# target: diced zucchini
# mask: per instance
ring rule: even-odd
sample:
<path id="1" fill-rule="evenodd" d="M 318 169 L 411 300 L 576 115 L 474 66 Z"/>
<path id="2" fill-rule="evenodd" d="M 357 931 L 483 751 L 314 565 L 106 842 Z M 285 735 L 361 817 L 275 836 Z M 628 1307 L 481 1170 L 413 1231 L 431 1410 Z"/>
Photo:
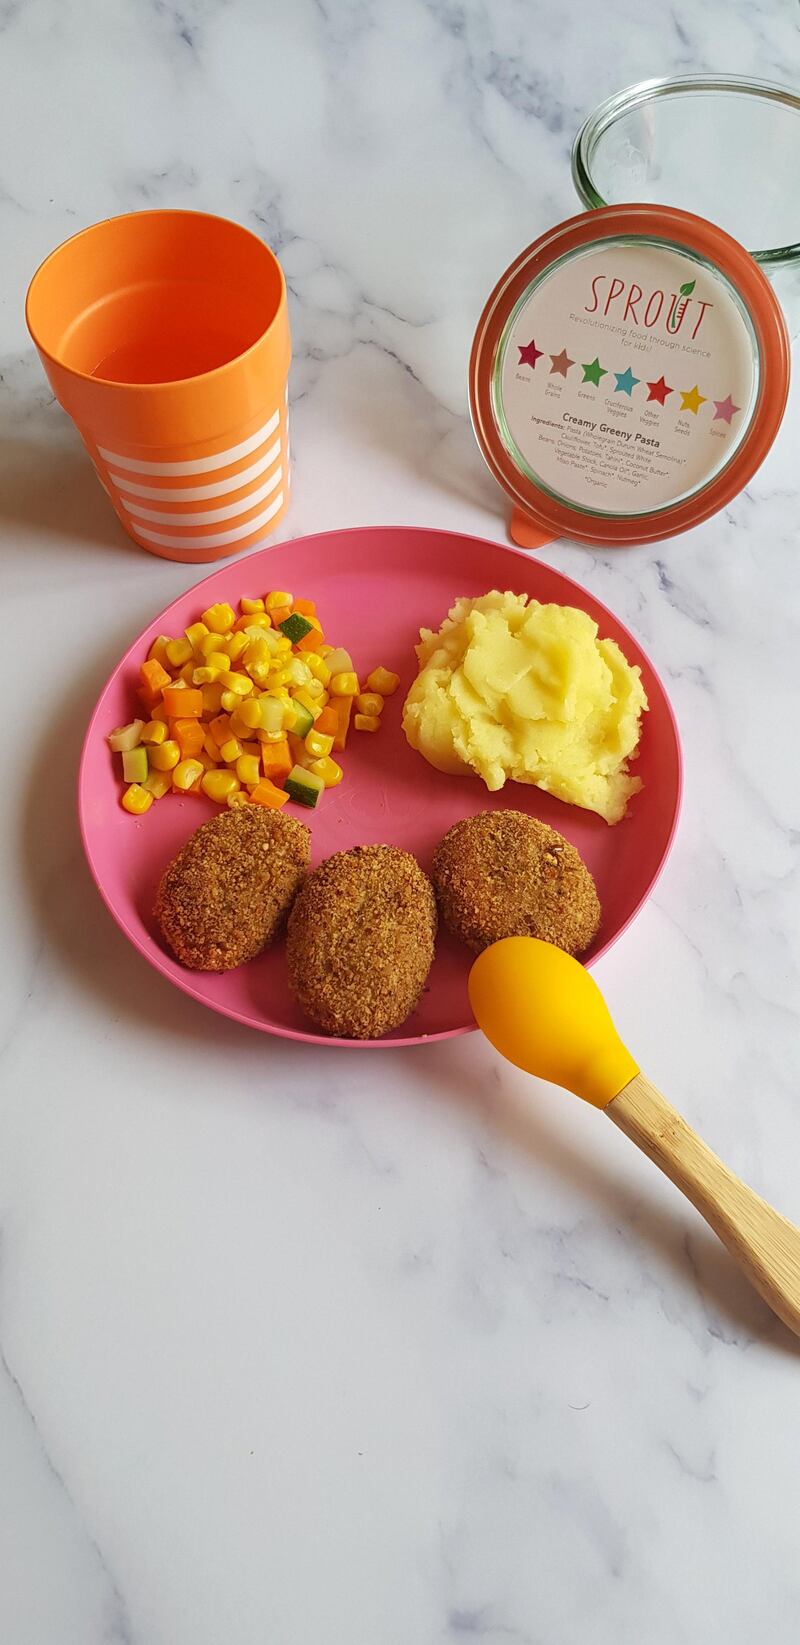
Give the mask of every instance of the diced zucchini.
<path id="1" fill-rule="evenodd" d="M 257 701 L 261 719 L 261 728 L 271 740 L 280 740 L 284 733 L 284 722 L 287 711 L 283 702 L 278 698 L 264 695 Z"/>
<path id="2" fill-rule="evenodd" d="M 313 625 L 303 616 L 298 612 L 293 612 L 277 625 L 294 646 L 306 635 L 311 632 Z"/>
<path id="3" fill-rule="evenodd" d="M 324 781 L 317 774 L 296 764 L 284 782 L 284 790 L 289 796 L 291 800 L 310 808 L 316 807 L 321 793 L 324 791 Z"/>
<path id="4" fill-rule="evenodd" d="M 299 739 L 304 739 L 314 724 L 314 717 L 310 709 L 304 704 L 293 698 L 292 705 L 292 710 L 294 714 L 294 719 L 290 729 Z"/>
<path id="5" fill-rule="evenodd" d="M 128 724 L 117 728 L 108 735 L 108 744 L 112 752 L 123 753 L 134 749 L 139 745 L 141 732 L 145 724 L 144 719 L 135 719 Z"/>
<path id="6" fill-rule="evenodd" d="M 325 656 L 324 661 L 331 677 L 338 673 L 349 673 L 354 671 L 352 660 L 346 649 L 339 647 L 333 650 Z"/>
<path id="7" fill-rule="evenodd" d="M 307 686 L 313 678 L 310 670 L 303 660 L 298 656 L 292 655 L 286 666 L 287 683 L 296 687 Z"/>
<path id="8" fill-rule="evenodd" d="M 148 776 L 149 767 L 147 751 L 143 745 L 122 752 L 123 778 L 126 783 L 144 784 Z"/>

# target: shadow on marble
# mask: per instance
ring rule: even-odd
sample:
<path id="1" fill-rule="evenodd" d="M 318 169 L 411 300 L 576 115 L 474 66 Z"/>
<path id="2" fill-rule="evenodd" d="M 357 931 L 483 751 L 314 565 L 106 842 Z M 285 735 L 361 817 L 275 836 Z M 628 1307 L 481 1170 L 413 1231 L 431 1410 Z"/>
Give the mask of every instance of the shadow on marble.
<path id="1" fill-rule="evenodd" d="M 98 480 L 88 456 L 77 440 L 74 445 L 0 433 L 0 520 L 13 529 L 25 528 L 29 532 L 49 537 L 58 536 L 100 545 L 110 550 L 139 555 L 140 551 L 125 534 Z"/>
<path id="2" fill-rule="evenodd" d="M 747 1282 L 735 1262 L 697 1214 L 677 1194 L 674 1212 L 646 1198 L 611 1173 L 606 1160 L 601 1165 L 548 1124 L 546 1111 L 537 1102 L 535 1081 L 520 1101 L 519 1075 L 513 1075 L 513 1085 L 504 1085 L 500 1071 L 488 1091 L 485 1071 L 472 1069 L 469 1056 L 454 1058 L 442 1046 L 416 1052 L 407 1069 L 410 1082 L 425 1084 L 426 1096 L 474 1111 L 490 1131 L 543 1166 L 575 1194 L 576 1206 L 591 1209 L 648 1251 L 673 1285 L 677 1282 L 685 1289 L 687 1302 L 698 1299 L 707 1333 L 723 1343 L 743 1349 L 755 1342 L 772 1350 L 800 1360 L 800 1342 L 776 1317 Z"/>

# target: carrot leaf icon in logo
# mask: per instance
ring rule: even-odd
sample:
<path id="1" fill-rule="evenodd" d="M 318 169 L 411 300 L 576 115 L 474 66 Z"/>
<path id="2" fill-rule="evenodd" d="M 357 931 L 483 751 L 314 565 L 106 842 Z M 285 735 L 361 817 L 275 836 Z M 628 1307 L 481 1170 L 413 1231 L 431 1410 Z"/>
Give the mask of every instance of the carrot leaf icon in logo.
<path id="1" fill-rule="evenodd" d="M 679 287 L 679 295 L 673 295 L 670 309 L 666 323 L 667 330 L 672 333 L 678 331 L 687 309 L 690 296 L 694 292 L 696 281 L 693 279 L 686 282 Z"/>

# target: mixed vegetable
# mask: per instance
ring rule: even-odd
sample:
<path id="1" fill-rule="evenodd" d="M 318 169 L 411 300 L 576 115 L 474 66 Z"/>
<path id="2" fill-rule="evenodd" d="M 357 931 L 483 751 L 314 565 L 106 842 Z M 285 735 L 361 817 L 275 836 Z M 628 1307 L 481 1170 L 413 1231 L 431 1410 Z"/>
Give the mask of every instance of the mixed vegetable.
<path id="1" fill-rule="evenodd" d="M 323 792 L 341 782 L 344 771 L 333 755 L 344 751 L 350 727 L 374 734 L 379 728 L 385 698 L 396 690 L 400 676 L 380 666 L 367 677 L 363 692 L 348 651 L 327 644 L 313 601 L 275 590 L 260 598 L 242 598 L 238 615 L 227 602 L 211 606 L 177 638 L 158 636 L 141 668 L 138 695 L 144 715 L 113 731 L 107 739 L 112 752 L 120 755 L 125 788 L 121 805 L 137 816 L 170 791 L 205 795 L 219 805 L 234 807 L 253 803 L 276 808 L 291 801 L 314 808 Z"/>

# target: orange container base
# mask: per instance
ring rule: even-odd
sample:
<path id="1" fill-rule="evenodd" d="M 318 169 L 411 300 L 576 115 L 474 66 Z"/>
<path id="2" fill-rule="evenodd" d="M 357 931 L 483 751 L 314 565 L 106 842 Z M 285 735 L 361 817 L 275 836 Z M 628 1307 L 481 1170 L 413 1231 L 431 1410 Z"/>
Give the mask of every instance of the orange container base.
<path id="1" fill-rule="evenodd" d="M 150 448 L 146 456 L 132 448 L 115 451 L 99 445 L 84 431 L 83 436 L 101 481 L 127 534 L 142 548 L 163 558 L 200 564 L 222 559 L 260 544 L 282 519 L 288 503 L 289 481 L 288 419 L 285 405 L 247 425 L 221 449 L 191 448 L 160 449 L 157 459 Z"/>

